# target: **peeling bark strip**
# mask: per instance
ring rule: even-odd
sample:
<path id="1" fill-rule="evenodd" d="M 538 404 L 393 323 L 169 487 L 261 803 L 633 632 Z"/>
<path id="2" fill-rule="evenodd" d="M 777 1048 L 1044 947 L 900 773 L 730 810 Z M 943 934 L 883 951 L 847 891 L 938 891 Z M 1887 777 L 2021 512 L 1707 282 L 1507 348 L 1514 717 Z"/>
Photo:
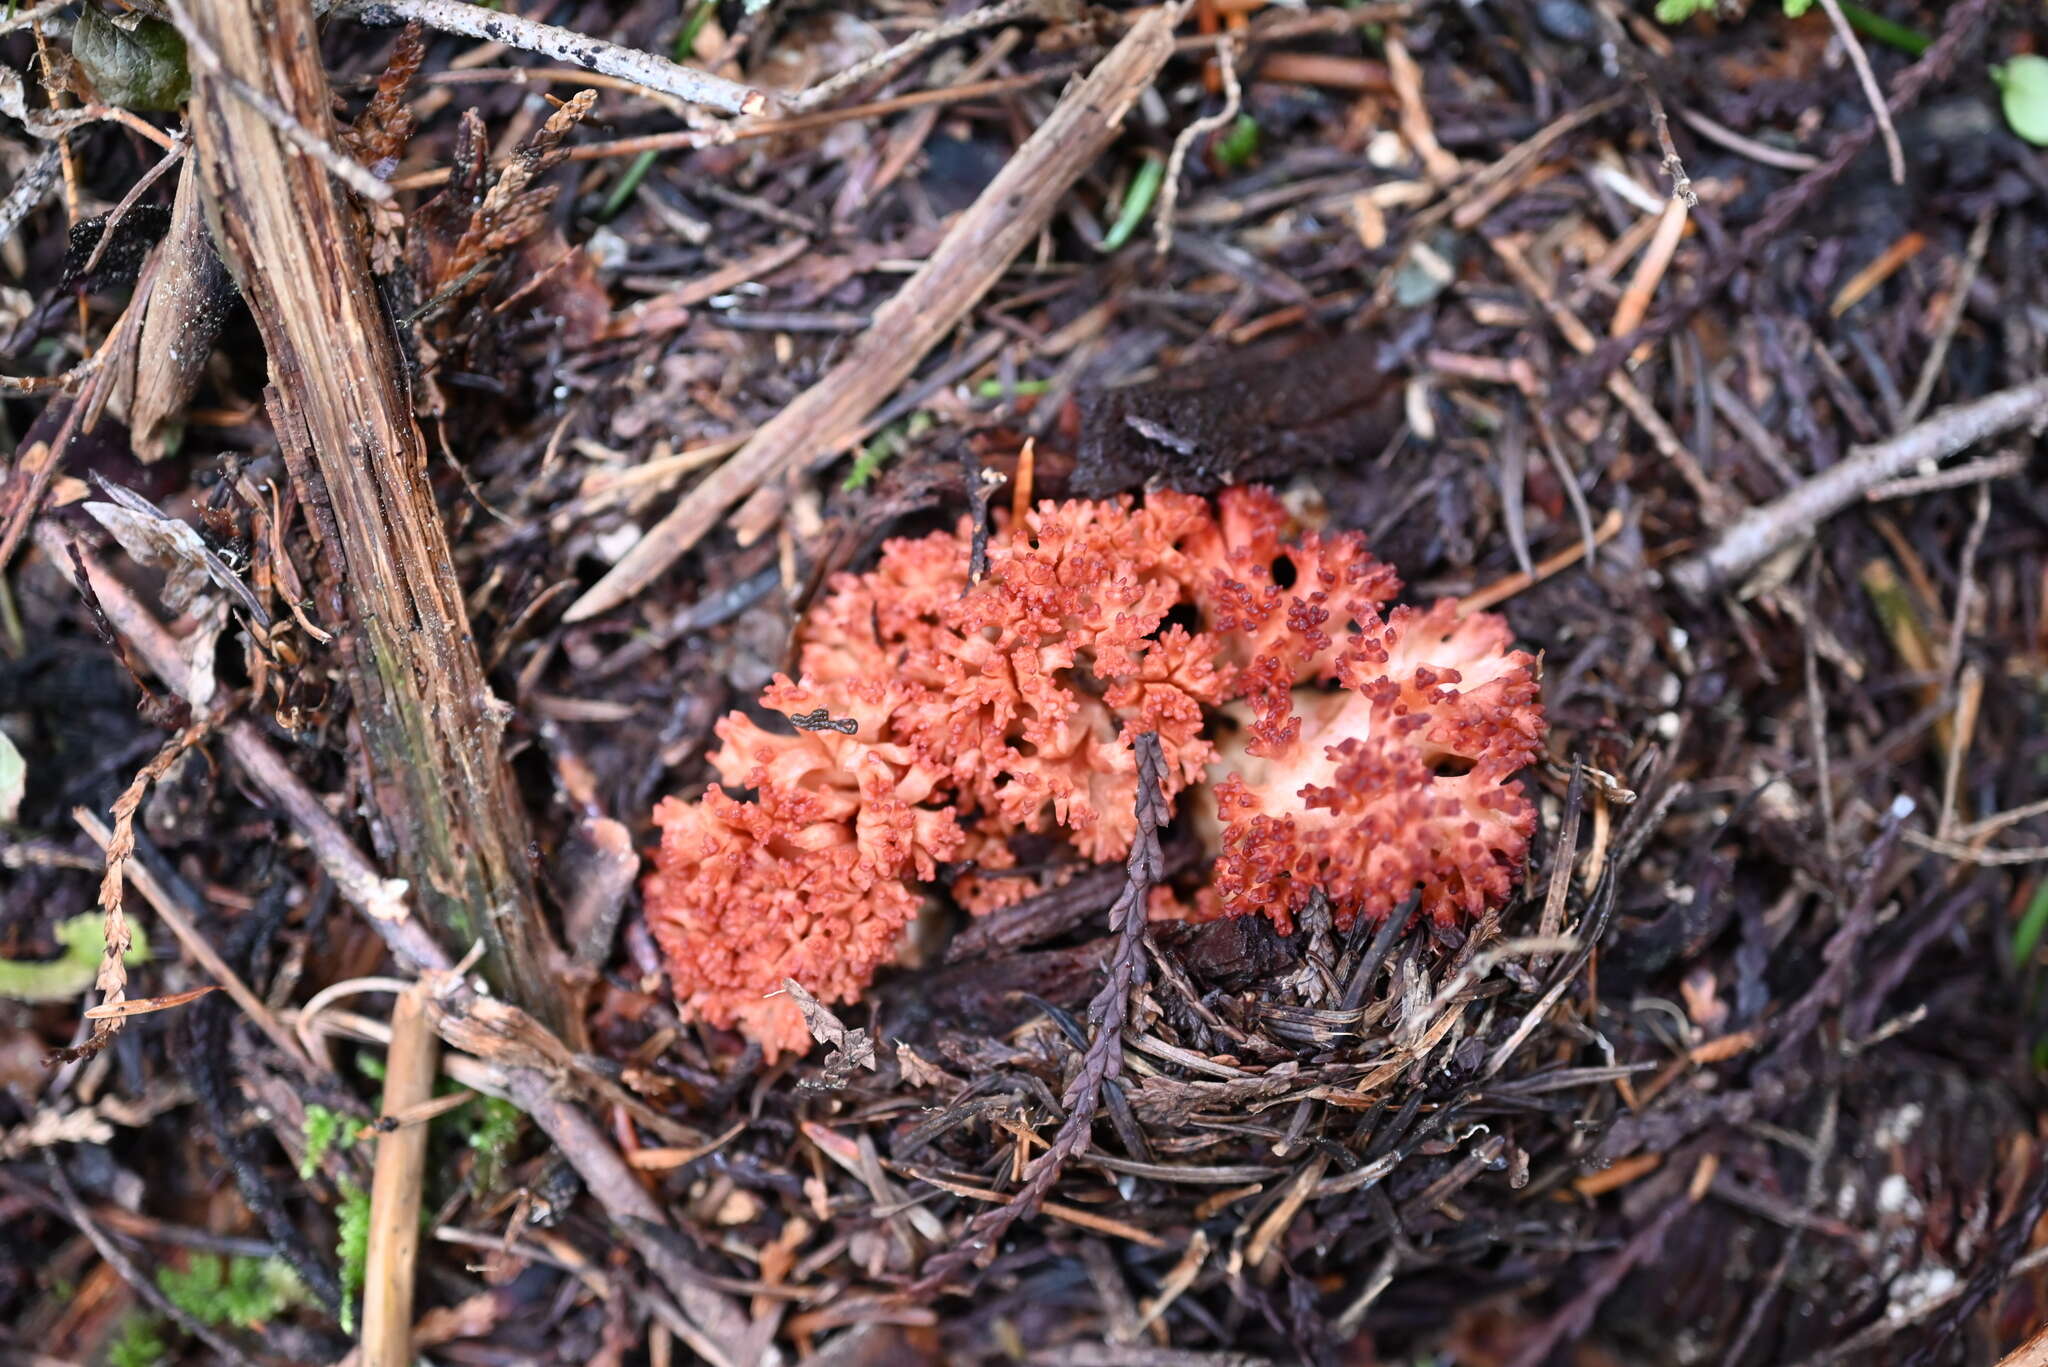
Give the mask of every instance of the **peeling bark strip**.
<path id="1" fill-rule="evenodd" d="M 211 227 L 255 314 L 268 352 L 277 434 L 309 507 L 330 509 L 332 534 L 323 548 L 353 619 L 342 646 L 368 759 L 374 807 L 422 918 L 457 957 L 479 938 L 485 943 L 484 971 L 497 988 L 552 1024 L 560 1002 L 545 964 L 546 936 L 527 859 L 525 821 L 500 749 L 500 727 L 480 666 L 442 523 L 425 474 L 426 454 L 355 223 L 325 170 L 210 71 L 196 71 L 192 119 Z M 228 76 L 256 89 L 321 138 L 331 138 L 330 94 L 308 0 L 213 0 L 180 9 L 180 23 L 199 29 Z"/>

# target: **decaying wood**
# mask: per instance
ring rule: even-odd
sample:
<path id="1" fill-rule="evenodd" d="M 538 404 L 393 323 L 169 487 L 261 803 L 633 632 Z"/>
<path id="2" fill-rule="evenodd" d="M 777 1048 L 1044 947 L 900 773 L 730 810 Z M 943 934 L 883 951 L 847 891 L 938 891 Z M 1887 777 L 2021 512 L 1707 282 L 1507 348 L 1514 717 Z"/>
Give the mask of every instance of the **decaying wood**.
<path id="1" fill-rule="evenodd" d="M 371 1223 L 367 1245 L 362 1342 L 364 1367 L 407 1367 L 413 1360 L 411 1349 L 415 1273 L 420 1237 L 420 1215 L 428 1134 L 426 1123 L 402 1124 L 379 1136 L 371 1197 Z M 423 987 L 417 985 L 399 996 L 392 1012 L 382 1111 L 387 1121 L 432 1098 L 440 1044 L 429 1017 Z"/>
<path id="2" fill-rule="evenodd" d="M 1081 84 L 1074 86 L 953 226 L 926 262 L 874 316 L 870 326 L 831 371 L 758 430 L 750 441 L 690 493 L 564 614 L 568 621 L 584 620 L 622 605 L 695 545 L 737 499 L 754 494 L 734 519 L 742 541 L 751 542 L 776 523 L 783 497 L 780 475 L 848 445 L 868 414 L 909 378 L 924 355 L 950 332 L 1039 231 L 1070 187 L 1101 154 L 1173 51 L 1172 31 L 1183 6 L 1172 4 L 1149 9 Z"/>
<path id="3" fill-rule="evenodd" d="M 486 944 L 485 973 L 503 990 L 547 1020 L 556 1018 L 558 994 L 545 962 L 545 932 L 526 855 L 526 826 L 500 747 L 503 706 L 488 693 L 426 470 L 426 449 L 401 380 L 400 363 L 355 223 L 322 165 L 216 75 L 196 71 L 192 120 L 213 230 L 259 323 L 268 354 L 278 438 L 295 473 L 308 506 L 330 508 L 336 543 L 325 548 L 355 619 L 342 648 L 364 740 L 375 808 L 422 916 L 457 953 L 479 938 Z M 307 130 L 331 134 L 330 96 L 309 4 L 226 0 L 183 15 L 229 76 L 265 94 Z"/>

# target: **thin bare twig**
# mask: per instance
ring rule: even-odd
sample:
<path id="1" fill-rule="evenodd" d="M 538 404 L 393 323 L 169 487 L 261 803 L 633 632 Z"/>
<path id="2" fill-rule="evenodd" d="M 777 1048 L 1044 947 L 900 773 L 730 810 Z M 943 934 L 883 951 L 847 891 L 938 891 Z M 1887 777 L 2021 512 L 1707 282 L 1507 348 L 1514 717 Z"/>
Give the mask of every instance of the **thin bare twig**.
<path id="1" fill-rule="evenodd" d="M 1022 1184 L 1006 1202 L 974 1217 L 956 1246 L 930 1259 L 918 1286 L 928 1291 L 969 1266 L 981 1253 L 993 1246 L 1010 1226 L 1039 1206 L 1068 1160 L 1088 1147 L 1103 1086 L 1122 1074 L 1123 1025 L 1129 1010 L 1131 994 L 1145 979 L 1144 929 L 1149 891 L 1163 877 L 1164 861 L 1158 833 L 1171 815 L 1163 785 L 1165 763 L 1157 733 L 1148 731 L 1135 738 L 1138 772 L 1136 806 L 1137 830 L 1127 862 L 1125 888 L 1109 911 L 1109 927 L 1118 938 L 1106 980 L 1089 1005 L 1088 1020 L 1093 1029 L 1082 1063 L 1061 1099 L 1068 1113 L 1050 1146 L 1027 1167 Z"/>
<path id="2" fill-rule="evenodd" d="M 367 1242 L 362 1337 L 364 1367 L 410 1367 L 414 1282 L 420 1236 L 420 1212 L 428 1127 L 415 1123 L 384 1132 L 378 1141 L 371 1197 L 371 1223 Z M 439 1044 L 428 1013 L 425 988 L 417 982 L 399 996 L 393 1010 L 381 1115 L 387 1120 L 432 1099 Z"/>
<path id="3" fill-rule="evenodd" d="M 27 27 L 52 17 L 68 6 L 71 0 L 45 0 L 45 2 L 15 12 L 8 18 L 0 21 L 0 36 Z"/>
<path id="4" fill-rule="evenodd" d="M 1180 191 L 1180 177 L 1189 153 L 1201 136 L 1226 126 L 1236 118 L 1241 107 L 1242 89 L 1235 67 L 1234 44 L 1227 35 L 1217 40 L 1217 62 L 1226 102 L 1216 112 L 1193 121 L 1177 135 L 1170 151 L 1155 211 L 1156 235 L 1156 255 L 1165 258 L 1171 251 L 1174 232 L 1174 216 Z"/>
<path id="5" fill-rule="evenodd" d="M 1677 115 L 1700 135 L 1754 161 L 1781 169 L 1803 173 L 1811 170 L 1821 164 L 1821 159 L 1808 153 L 1777 147 L 1745 136 L 1694 109 L 1681 107 Z"/>
<path id="6" fill-rule="evenodd" d="M 771 94 L 646 52 L 622 47 L 585 34 L 461 0 L 348 0 L 333 12 L 369 23 L 416 21 L 428 27 L 538 53 L 556 60 L 622 79 L 659 92 L 736 115 L 755 115 L 769 111 Z"/>
<path id="7" fill-rule="evenodd" d="M 1904 185 L 1905 167 L 1902 148 L 1883 94 L 1862 44 L 1837 0 L 1819 0 L 1830 19 L 1856 73 L 1885 145 L 1893 183 Z"/>
<path id="8" fill-rule="evenodd" d="M 1703 552 L 1688 558 L 1670 571 L 1673 581 L 1688 594 L 1705 595 L 1741 578 L 1771 556 L 1863 496 L 1867 490 L 1926 461 L 1936 461 L 2048 414 L 2048 378 L 1940 410 L 1914 427 L 1886 441 L 1853 449 L 1843 460 L 1776 499 L 1741 516 Z"/>
<path id="9" fill-rule="evenodd" d="M 1043 18 L 1060 5 L 1058 0 L 1001 0 L 940 22 L 854 64 L 818 84 L 788 97 L 785 104 L 793 111 L 814 110 L 884 72 L 896 69 L 922 52 L 963 35 L 1010 22 Z"/>
<path id="10" fill-rule="evenodd" d="M 1872 486 L 1865 494 L 1866 501 L 1877 502 L 1925 494 L 2018 475 L 2026 470 L 2028 458 L 2016 451 L 2008 451 L 1927 474 L 1888 481 Z"/>
<path id="11" fill-rule="evenodd" d="M 189 139 L 181 133 L 172 149 L 166 152 L 124 195 L 102 222 L 99 239 L 78 274 L 82 277 L 91 275 L 100 263 L 106 251 L 114 240 L 117 228 L 139 200 L 158 179 L 181 160 L 189 147 Z"/>
<path id="12" fill-rule="evenodd" d="M 1931 399 L 1949 350 L 1988 248 L 1996 216 L 1995 208 L 1987 208 L 1980 216 L 1969 240 L 1963 265 L 1947 299 L 1936 327 L 1934 339 L 1910 397 L 1900 415 L 1897 428 L 1902 431 L 1917 422 Z"/>

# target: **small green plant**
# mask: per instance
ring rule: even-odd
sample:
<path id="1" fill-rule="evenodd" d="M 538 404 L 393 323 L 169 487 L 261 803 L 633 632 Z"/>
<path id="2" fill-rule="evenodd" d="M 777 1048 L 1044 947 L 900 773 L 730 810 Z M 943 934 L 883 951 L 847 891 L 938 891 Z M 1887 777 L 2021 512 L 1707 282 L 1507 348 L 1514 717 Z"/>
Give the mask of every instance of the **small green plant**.
<path id="1" fill-rule="evenodd" d="M 932 414 L 922 409 L 911 414 L 908 418 L 886 426 L 856 455 L 852 468 L 842 485 L 842 491 L 853 492 L 865 487 L 888 461 L 903 453 L 909 442 L 922 435 L 935 424 Z"/>
<path id="2" fill-rule="evenodd" d="M 153 1316 L 131 1313 L 123 1319 L 116 1335 L 107 1345 L 104 1360 L 107 1367 L 157 1367 L 168 1358 L 168 1347 L 162 1335 L 160 1322 Z"/>
<path id="3" fill-rule="evenodd" d="M 1931 45 L 1931 39 L 1882 15 L 1845 0 L 1840 7 L 1851 28 L 1863 37 L 1881 43 L 1917 57 Z M 1659 0 L 1655 12 L 1659 20 L 1667 24 L 1682 23 L 1698 15 L 1716 13 L 1719 9 L 1718 0 Z M 1811 7 L 1813 0 L 1783 0 L 1783 13 L 1790 18 L 1802 17 Z"/>
<path id="4" fill-rule="evenodd" d="M 311 1104 L 306 1107 L 303 1132 L 305 1152 L 299 1166 L 301 1180 L 310 1180 L 330 1152 L 347 1149 L 355 1142 L 355 1132 L 346 1115 L 321 1105 Z"/>
<path id="5" fill-rule="evenodd" d="M 29 1002 L 50 1002 L 74 998 L 93 985 L 105 947 L 103 916 L 96 911 L 69 918 L 57 926 L 55 934 L 62 951 L 56 959 L 45 961 L 20 961 L 0 959 L 0 998 Z M 131 945 L 122 959 L 131 967 L 146 961 L 150 950 L 144 929 L 130 922 Z"/>
<path id="6" fill-rule="evenodd" d="M 1050 388 L 1050 381 L 1041 379 L 1018 380 L 1007 388 L 999 378 L 981 382 L 975 389 L 976 397 L 988 400 L 1001 399 L 1009 392 L 1021 397 L 1042 395 Z"/>
<path id="7" fill-rule="evenodd" d="M 2036 146 L 2048 146 L 2048 57 L 2030 53 L 2015 56 L 2006 63 L 1991 69 L 1991 75 L 2000 92 L 2003 111 L 2010 127 L 2024 140 Z"/>
<path id="8" fill-rule="evenodd" d="M 1711 16 L 1720 10 L 1720 0 L 1658 0 L 1654 14 L 1660 22 L 1671 25 L 1685 22 L 1699 15 Z M 1802 16 L 1811 6 L 1814 0 L 1783 0 L 1784 13 L 1789 17 L 1796 18 Z"/>
<path id="9" fill-rule="evenodd" d="M 1117 216 L 1100 244 L 1099 250 L 1106 254 L 1119 250 L 1131 239 L 1150 211 L 1164 182 L 1166 159 L 1152 152 L 1134 174 L 1122 199 Z"/>
<path id="10" fill-rule="evenodd" d="M 1215 161 L 1221 166 L 1234 169 L 1245 165 L 1256 155 L 1260 142 L 1261 130 L 1255 118 L 1241 113 L 1228 130 L 1216 137 L 1211 149 Z"/>
<path id="11" fill-rule="evenodd" d="M 174 1306 L 208 1326 L 226 1324 L 246 1327 L 262 1324 L 303 1298 L 303 1291 L 292 1269 L 280 1259 L 237 1256 L 227 1260 L 212 1254 L 194 1253 L 184 1268 L 164 1267 L 157 1272 L 157 1285 Z"/>
<path id="12" fill-rule="evenodd" d="M 371 1221 L 371 1200 L 367 1192 L 349 1183 L 343 1183 L 338 1214 L 339 1231 L 337 1248 L 342 1288 L 340 1324 L 345 1333 L 353 1333 L 355 1326 L 355 1302 L 365 1283 L 369 1234 Z"/>
<path id="13" fill-rule="evenodd" d="M 467 1144 L 477 1156 L 475 1182 L 478 1190 L 488 1190 L 494 1187 L 520 1131 L 522 1114 L 518 1107 L 501 1099 L 479 1095 L 468 1109 L 470 1117 L 467 1136 Z"/>
<path id="14" fill-rule="evenodd" d="M 72 55 L 88 77 L 101 102 L 136 110 L 175 111 L 189 97 L 191 86 L 184 39 L 171 23 L 136 14 L 113 20 L 89 4 L 84 6 L 72 34 Z"/>

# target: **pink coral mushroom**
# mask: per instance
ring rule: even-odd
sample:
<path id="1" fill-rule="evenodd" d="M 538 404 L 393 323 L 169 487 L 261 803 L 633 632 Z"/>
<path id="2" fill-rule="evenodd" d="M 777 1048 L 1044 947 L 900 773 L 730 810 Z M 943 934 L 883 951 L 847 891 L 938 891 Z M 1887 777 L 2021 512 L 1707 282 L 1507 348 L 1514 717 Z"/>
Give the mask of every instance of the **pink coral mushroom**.
<path id="1" fill-rule="evenodd" d="M 655 814 L 664 835 L 645 889 L 647 913 L 685 1012 L 718 1026 L 736 1026 L 771 1052 L 809 1046 L 799 1012 L 776 988 L 788 976 L 825 1001 L 853 1000 L 893 956 L 939 863 L 968 856 L 986 871 L 1008 867 L 1011 834 L 1059 832 L 1084 859 L 1124 856 L 1134 835 L 1135 735 L 1157 731 L 1168 763 L 1168 797 L 1200 785 L 1218 860 L 1208 904 L 1226 914 L 1265 913 L 1285 930 L 1317 888 L 1328 896 L 1339 924 L 1382 916 L 1414 890 L 1439 920 L 1475 915 L 1505 900 L 1534 826 L 1534 808 L 1510 777 L 1534 757 L 1544 731 L 1533 664 L 1497 616 L 1458 613 L 1455 604 L 1387 610 L 1399 583 L 1356 534 L 1288 539 L 1292 519 L 1269 491 L 1234 488 L 1216 501 L 1157 492 L 1140 508 L 1127 501 L 1044 503 L 990 538 L 988 575 L 969 585 L 968 530 L 889 542 L 873 571 L 838 577 L 798 628 L 800 682 L 779 678 L 762 697 L 765 708 L 835 723 L 781 736 L 736 713 L 721 723 L 713 764 L 724 783 L 756 791 L 746 802 L 713 787 L 698 804 L 664 801 Z M 955 886 L 977 912 L 1024 894 L 1024 879 L 968 876 Z"/>

